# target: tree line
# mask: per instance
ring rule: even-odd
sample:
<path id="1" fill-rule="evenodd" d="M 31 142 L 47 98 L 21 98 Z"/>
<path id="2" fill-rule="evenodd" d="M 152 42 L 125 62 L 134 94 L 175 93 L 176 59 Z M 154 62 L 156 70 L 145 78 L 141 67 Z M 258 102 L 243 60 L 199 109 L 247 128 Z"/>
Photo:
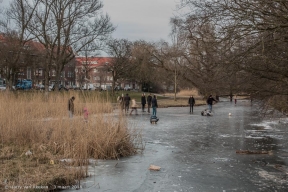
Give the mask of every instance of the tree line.
<path id="1" fill-rule="evenodd" d="M 179 7 L 183 9 L 189 10 L 186 14 L 170 19 L 178 42 L 176 47 L 184 61 L 182 68 L 181 74 L 194 85 L 205 95 L 212 93 L 219 94 L 224 93 L 228 93 L 232 95 L 244 93 L 250 94 L 252 98 L 258 99 L 283 111 L 287 111 L 287 83 L 288 71 L 287 62 L 288 56 L 287 35 L 288 19 L 287 21 L 288 1 L 268 0 L 253 0 L 249 1 L 243 0 L 182 0 Z"/>

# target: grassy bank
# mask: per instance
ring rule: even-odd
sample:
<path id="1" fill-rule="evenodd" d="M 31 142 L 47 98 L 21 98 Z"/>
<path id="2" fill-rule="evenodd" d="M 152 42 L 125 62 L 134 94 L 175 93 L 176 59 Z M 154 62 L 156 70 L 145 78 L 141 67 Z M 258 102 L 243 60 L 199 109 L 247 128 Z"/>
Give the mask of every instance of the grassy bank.
<path id="1" fill-rule="evenodd" d="M 177 107 L 188 106 L 188 99 L 192 94 L 195 99 L 195 105 L 206 105 L 206 100 L 203 99 L 201 95 L 199 95 L 197 90 L 191 89 L 193 90 L 183 90 L 177 93 L 176 98 L 176 100 L 174 100 L 174 93 L 170 93 L 156 94 L 158 103 L 158 106 L 162 108 L 163 107 Z M 135 99 L 137 103 L 141 103 L 141 100 L 142 92 L 128 91 L 120 91 L 114 96 L 120 95 L 123 93 L 124 95 L 129 94 L 130 97 Z M 146 98 L 149 94 L 150 93 L 145 93 Z M 152 97 L 154 94 L 155 93 L 151 93 Z"/>
<path id="2" fill-rule="evenodd" d="M 59 186 L 63 186 L 74 185 L 77 180 L 87 176 L 87 163 L 89 158 L 102 159 L 116 159 L 123 156 L 128 156 L 136 153 L 138 147 L 141 148 L 141 135 L 135 130 L 128 130 L 126 119 L 121 117 L 116 119 L 108 114 L 113 111 L 109 96 L 102 94 L 97 94 L 86 92 L 76 92 L 70 91 L 63 93 L 51 93 L 47 99 L 44 94 L 39 92 L 35 93 L 29 92 L 1 93 L 0 98 L 0 166 L 0 191 L 19 191 L 19 188 L 12 188 L 15 186 L 23 187 L 32 186 L 40 186 L 52 188 L 54 185 Z M 73 119 L 68 119 L 68 112 L 67 108 L 68 100 L 72 95 L 76 97 L 75 104 L 75 115 Z M 89 112 L 89 122 L 84 122 L 82 115 L 84 106 L 87 107 Z M 72 159 L 73 161 L 65 161 L 62 159 Z M 27 190 L 34 190 L 33 187 Z"/>

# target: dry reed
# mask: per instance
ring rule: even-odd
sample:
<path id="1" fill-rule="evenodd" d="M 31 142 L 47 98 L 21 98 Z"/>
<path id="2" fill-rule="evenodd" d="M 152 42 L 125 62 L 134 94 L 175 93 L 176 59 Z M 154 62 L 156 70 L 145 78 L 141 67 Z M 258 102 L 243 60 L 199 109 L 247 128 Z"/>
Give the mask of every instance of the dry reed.
<path id="1" fill-rule="evenodd" d="M 10 186 L 49 186 L 49 189 L 55 185 L 71 185 L 75 184 L 75 179 L 80 179 L 87 175 L 87 163 L 89 158 L 102 159 L 114 159 L 124 156 L 128 156 L 136 153 L 138 145 L 142 143 L 140 133 L 135 129 L 128 129 L 125 117 L 120 115 L 119 118 L 115 118 L 111 113 L 113 111 L 112 106 L 107 99 L 99 97 L 97 94 L 93 95 L 87 95 L 82 92 L 73 92 L 61 93 L 50 95 L 48 99 L 41 93 L 11 93 L 7 92 L 0 95 L 0 162 L 0 190 L 6 187 L 6 191 L 19 191 Z M 68 116 L 68 99 L 73 95 L 76 97 L 75 102 L 75 115 L 71 120 Z M 88 107 L 89 117 L 88 123 L 84 121 L 82 114 L 84 107 Z M 29 149 L 32 153 L 30 156 L 25 154 Z M 63 161 L 63 159 L 71 159 L 74 161 Z M 74 170 L 73 167 L 79 167 Z"/>

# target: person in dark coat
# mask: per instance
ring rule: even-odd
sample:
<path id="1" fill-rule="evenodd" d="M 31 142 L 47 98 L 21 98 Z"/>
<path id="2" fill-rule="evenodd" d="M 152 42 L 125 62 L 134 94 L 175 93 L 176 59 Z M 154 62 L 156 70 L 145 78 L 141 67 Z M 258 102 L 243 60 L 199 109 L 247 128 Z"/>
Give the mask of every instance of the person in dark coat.
<path id="1" fill-rule="evenodd" d="M 188 99 L 188 103 L 190 107 L 190 113 L 193 113 L 193 107 L 195 104 L 195 100 L 193 96 L 190 96 L 189 101 Z"/>
<path id="2" fill-rule="evenodd" d="M 125 113 L 128 113 L 129 111 L 130 100 L 132 99 L 130 97 L 127 93 L 126 96 L 124 98 L 125 109 Z"/>
<path id="3" fill-rule="evenodd" d="M 75 98 L 73 95 L 68 101 L 68 105 L 69 117 L 72 118 L 73 118 L 74 112 L 74 102 Z"/>
<path id="4" fill-rule="evenodd" d="M 148 107 L 147 105 L 148 111 L 149 114 L 150 112 L 150 110 L 152 102 L 152 98 L 151 93 L 147 96 L 147 101 Z"/>
<path id="5" fill-rule="evenodd" d="M 153 111 L 152 115 L 155 116 L 156 116 L 158 106 L 157 101 L 156 95 L 154 95 L 151 102 Z"/>
<path id="6" fill-rule="evenodd" d="M 207 100 L 208 108 L 211 113 L 212 109 L 213 101 L 218 102 L 211 96 L 213 95 L 210 95 Z"/>
<path id="7" fill-rule="evenodd" d="M 142 108 L 142 112 L 145 112 L 146 98 L 145 93 L 143 93 L 141 99 Z"/>

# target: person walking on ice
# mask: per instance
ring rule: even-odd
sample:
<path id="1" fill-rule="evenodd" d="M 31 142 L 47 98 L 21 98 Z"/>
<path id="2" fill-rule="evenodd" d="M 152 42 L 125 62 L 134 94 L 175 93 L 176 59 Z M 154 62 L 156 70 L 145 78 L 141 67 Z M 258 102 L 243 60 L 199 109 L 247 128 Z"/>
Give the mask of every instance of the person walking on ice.
<path id="1" fill-rule="evenodd" d="M 125 113 L 128 113 L 129 111 L 130 100 L 132 99 L 130 97 L 127 93 L 125 97 L 124 96 L 125 109 Z"/>
<path id="2" fill-rule="evenodd" d="M 154 95 L 151 102 L 153 111 L 152 114 L 152 116 L 156 116 L 157 112 L 157 109 L 158 107 L 156 95 Z"/>
<path id="3" fill-rule="evenodd" d="M 142 112 L 145 112 L 146 98 L 145 93 L 143 93 L 141 99 L 142 108 Z"/>
<path id="4" fill-rule="evenodd" d="M 188 103 L 190 107 L 190 113 L 194 114 L 193 113 L 193 107 L 195 104 L 195 100 L 193 96 L 190 96 L 189 101 L 188 99 Z"/>
<path id="5" fill-rule="evenodd" d="M 152 102 L 152 98 L 151 93 L 147 96 L 147 102 L 148 106 L 147 107 L 148 113 L 150 113 L 150 110 Z"/>
<path id="6" fill-rule="evenodd" d="M 138 115 L 137 111 L 137 107 L 136 100 L 133 98 L 131 101 L 131 109 L 130 116 L 135 109 L 135 114 Z"/>
<path id="7" fill-rule="evenodd" d="M 210 95 L 207 100 L 208 108 L 211 113 L 212 111 L 212 109 L 213 101 L 218 102 L 211 96 L 213 95 Z"/>

